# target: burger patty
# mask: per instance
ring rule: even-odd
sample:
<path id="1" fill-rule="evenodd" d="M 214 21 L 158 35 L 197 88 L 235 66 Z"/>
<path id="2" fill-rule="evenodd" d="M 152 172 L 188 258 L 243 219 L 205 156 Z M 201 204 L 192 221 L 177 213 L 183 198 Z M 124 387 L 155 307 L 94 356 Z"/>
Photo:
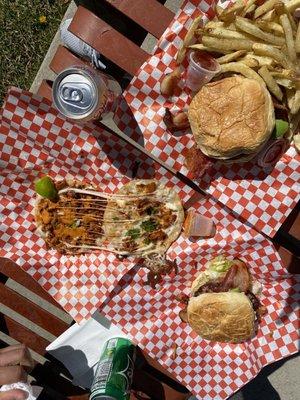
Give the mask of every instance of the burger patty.
<path id="1" fill-rule="evenodd" d="M 235 264 L 229 269 L 224 277 L 213 280 L 203 285 L 195 292 L 194 297 L 196 297 L 204 293 L 214 293 L 227 292 L 233 289 L 238 289 L 246 294 L 252 305 L 254 312 L 255 310 L 258 319 L 260 315 L 258 312 L 261 307 L 261 304 L 259 300 L 250 290 L 250 276 L 248 271 L 244 264 L 237 265 Z"/>
<path id="2" fill-rule="evenodd" d="M 242 292 L 248 292 L 250 287 L 250 276 L 247 268 L 243 262 L 238 263 L 240 264 L 235 264 L 231 266 L 223 278 L 216 279 L 209 282 L 203 285 L 195 292 L 195 297 L 202 293 L 207 293 L 216 292 L 216 293 L 229 291 L 231 289 L 238 289 Z"/>

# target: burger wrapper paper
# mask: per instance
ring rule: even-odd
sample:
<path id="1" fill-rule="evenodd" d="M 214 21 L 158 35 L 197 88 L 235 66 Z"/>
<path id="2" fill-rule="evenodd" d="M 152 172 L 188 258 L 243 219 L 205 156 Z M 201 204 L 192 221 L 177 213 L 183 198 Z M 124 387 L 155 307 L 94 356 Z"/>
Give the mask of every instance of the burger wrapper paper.
<path id="1" fill-rule="evenodd" d="M 120 129 L 127 133 L 130 137 L 144 145 L 147 150 L 174 169 L 194 179 L 185 165 L 185 158 L 188 150 L 196 144 L 190 129 L 183 130 L 173 133 L 168 130 L 163 120 L 165 108 L 169 108 L 172 113 L 182 110 L 187 111 L 191 99 L 191 95 L 184 86 L 184 74 L 180 84 L 182 91 L 169 98 L 160 95 L 160 84 L 165 75 L 173 71 L 176 67 L 176 55 L 193 20 L 199 16 L 203 16 L 200 26 L 214 17 L 216 2 L 211 0 L 185 0 L 168 28 L 161 37 L 153 54 L 142 66 L 124 93 L 124 97 L 115 119 Z M 292 145 L 277 163 L 274 169 L 265 169 L 258 166 L 256 160 L 249 162 L 230 164 L 215 161 L 202 178 L 194 181 L 215 198 L 249 222 L 259 231 L 273 237 L 300 198 L 300 156 Z M 188 55 L 183 64 L 185 72 L 188 64 Z M 225 8 L 229 3 L 223 2 L 218 4 Z M 132 115 L 138 123 L 134 125 Z"/>
<path id="2" fill-rule="evenodd" d="M 241 223 L 225 208 L 216 203 L 213 198 L 201 200 L 193 205 L 194 210 L 213 219 L 216 225 L 216 235 L 212 238 L 193 241 L 180 237 L 169 251 L 169 257 L 177 262 L 178 270 L 176 275 L 164 279 L 162 284 L 155 289 L 145 285 L 146 271 L 135 267 L 124 276 L 100 310 L 126 333 L 132 341 L 138 344 L 144 351 L 157 360 L 184 385 L 201 400 L 225 399 L 255 377 L 264 366 L 298 351 L 299 347 L 299 303 L 300 275 L 290 276 L 283 267 L 278 254 L 270 242 L 250 227 Z M 262 285 L 261 304 L 266 307 L 266 312 L 257 328 L 257 333 L 252 339 L 240 344 L 220 343 L 205 340 L 200 338 L 189 325 L 181 321 L 179 313 L 185 306 L 177 300 L 180 294 L 189 295 L 191 283 L 202 270 L 209 259 L 224 253 L 230 258 L 239 257 L 246 262 L 254 279 L 258 280 Z"/>
<path id="3" fill-rule="evenodd" d="M 14 88 L 10 90 L 3 108 L 0 129 L 1 190 L 0 255 L 12 259 L 29 274 L 79 322 L 87 318 L 97 309 L 107 317 L 131 339 L 172 373 L 184 385 L 201 399 L 225 399 L 254 377 L 266 365 L 298 351 L 299 343 L 299 297 L 300 277 L 289 275 L 283 267 L 279 256 L 271 242 L 254 230 L 251 226 L 241 223 L 226 206 L 221 206 L 212 198 L 204 198 L 194 192 L 160 166 L 114 136 L 91 125 L 83 127 L 69 123 L 59 116 L 49 103 L 29 93 Z M 44 241 L 38 237 L 32 213 L 35 199 L 33 185 L 36 178 L 46 173 L 55 179 L 69 177 L 88 181 L 100 186 L 109 193 L 114 191 L 132 178 L 133 170 L 137 170 L 137 178 L 154 177 L 177 191 L 186 209 L 194 210 L 213 220 L 216 225 L 216 234 L 212 238 L 190 241 L 182 235 L 171 245 L 166 257 L 177 263 L 177 271 L 168 276 L 154 289 L 145 284 L 147 272 L 138 262 L 127 260 L 120 261 L 112 254 L 100 251 L 89 255 L 72 256 L 60 255 L 54 250 L 47 250 Z M 180 293 L 189 294 L 190 285 L 207 261 L 220 254 L 241 258 L 247 263 L 254 278 L 260 281 L 263 286 L 261 300 L 267 311 L 254 338 L 239 345 L 216 343 L 200 339 L 191 328 L 180 320 L 179 312 L 184 306 L 176 299 Z"/>

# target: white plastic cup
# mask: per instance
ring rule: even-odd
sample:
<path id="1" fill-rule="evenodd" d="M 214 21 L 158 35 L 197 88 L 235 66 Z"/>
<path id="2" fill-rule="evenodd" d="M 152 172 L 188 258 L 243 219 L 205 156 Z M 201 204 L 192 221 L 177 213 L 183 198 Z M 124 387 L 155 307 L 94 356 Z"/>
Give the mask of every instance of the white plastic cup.
<path id="1" fill-rule="evenodd" d="M 189 58 L 189 65 L 187 70 L 186 81 L 186 86 L 194 92 L 199 90 L 215 76 L 216 74 L 220 72 L 221 68 L 218 62 L 212 57 L 208 54 L 207 56 L 211 58 L 211 60 L 214 65 L 214 69 L 206 69 L 199 64 L 194 58 L 197 52 L 191 52 Z"/>

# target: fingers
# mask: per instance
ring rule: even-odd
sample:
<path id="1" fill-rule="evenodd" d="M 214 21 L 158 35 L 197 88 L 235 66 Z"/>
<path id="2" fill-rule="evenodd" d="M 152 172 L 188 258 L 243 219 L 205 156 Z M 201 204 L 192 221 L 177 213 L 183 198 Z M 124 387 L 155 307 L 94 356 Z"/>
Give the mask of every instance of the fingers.
<path id="1" fill-rule="evenodd" d="M 28 398 L 28 393 L 25 392 L 25 391 L 18 389 L 14 389 L 12 390 L 7 391 L 3 392 L 0 392 L 0 400 L 24 400 Z"/>
<path id="2" fill-rule="evenodd" d="M 33 368 L 34 364 L 34 362 L 28 349 L 25 345 L 21 344 L 13 346 L 10 346 L 0 350 L 0 366 L 19 365 L 23 366 L 28 372 Z"/>
<path id="3" fill-rule="evenodd" d="M 13 350 L 18 349 L 23 346 L 24 348 L 24 345 L 22 344 L 15 344 L 17 345 L 13 345 L 5 347 L 0 349 L 0 356 L 3 353 Z"/>
<path id="4" fill-rule="evenodd" d="M 17 366 L 6 366 L 0 367 L 0 385 L 9 384 L 22 381 L 25 382 L 27 381 L 27 374 L 23 368 L 19 365 Z"/>

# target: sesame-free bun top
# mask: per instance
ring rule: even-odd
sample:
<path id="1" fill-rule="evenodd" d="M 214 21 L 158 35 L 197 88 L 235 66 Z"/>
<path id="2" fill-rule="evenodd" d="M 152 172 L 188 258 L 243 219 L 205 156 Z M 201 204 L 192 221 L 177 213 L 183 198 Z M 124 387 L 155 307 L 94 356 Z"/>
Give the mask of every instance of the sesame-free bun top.
<path id="1" fill-rule="evenodd" d="M 229 159 L 240 155 L 242 156 L 251 154 L 255 156 L 269 138 L 274 128 L 275 122 L 274 106 L 270 94 L 265 86 L 255 80 L 236 75 L 206 84 L 194 97 L 189 107 L 188 116 L 192 131 L 197 144 L 201 151 L 208 156 L 220 159 Z"/>
<path id="2" fill-rule="evenodd" d="M 250 301 L 244 293 L 226 292 L 220 293 L 204 293 L 196 297 L 190 298 L 187 309 L 188 321 L 193 330 L 203 338 L 209 340 L 223 342 L 239 343 L 249 339 L 255 334 L 255 314 Z"/>

